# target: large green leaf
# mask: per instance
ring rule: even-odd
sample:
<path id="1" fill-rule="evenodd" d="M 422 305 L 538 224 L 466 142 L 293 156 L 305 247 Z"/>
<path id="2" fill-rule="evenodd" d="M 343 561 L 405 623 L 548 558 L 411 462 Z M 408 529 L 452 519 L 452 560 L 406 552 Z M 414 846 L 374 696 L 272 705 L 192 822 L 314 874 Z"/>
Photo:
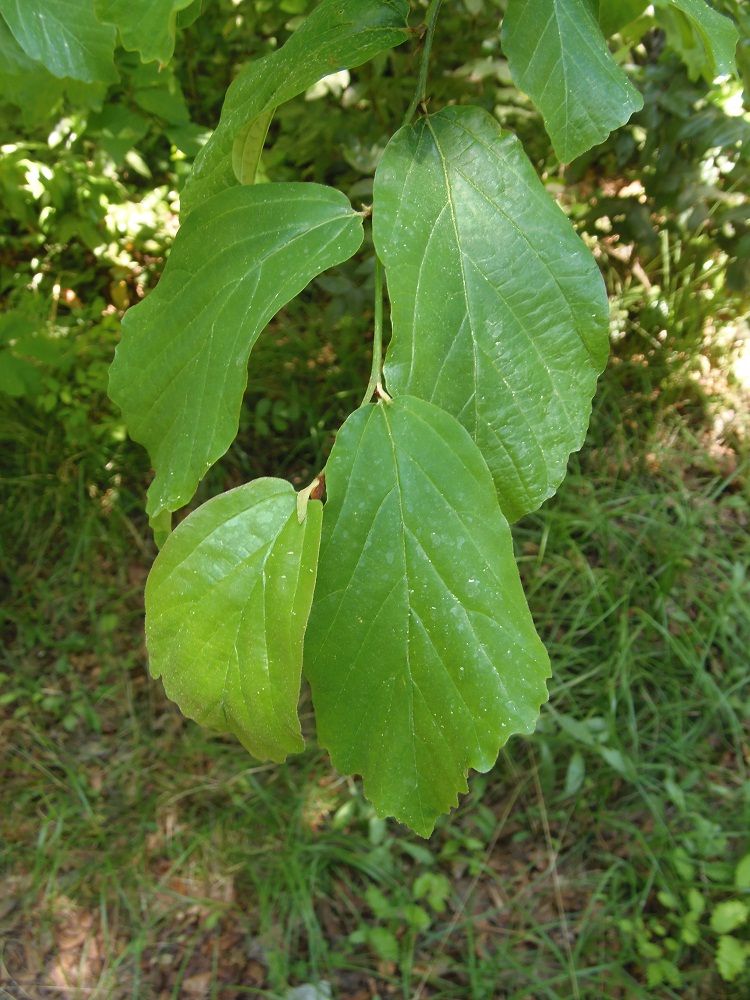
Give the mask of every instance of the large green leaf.
<path id="1" fill-rule="evenodd" d="M 710 84 L 717 76 L 734 74 L 736 70 L 735 53 L 739 35 L 731 19 L 718 13 L 702 0 L 653 0 L 658 19 L 666 30 L 668 42 L 676 49 L 687 66 L 691 79 L 703 76 Z"/>
<path id="2" fill-rule="evenodd" d="M 318 273 L 352 256 L 363 239 L 362 221 L 343 194 L 331 188 L 310 184 L 278 184 L 242 187 L 224 191 L 196 210 L 180 229 L 163 275 L 155 291 L 124 317 L 122 337 L 110 373 L 110 396 L 122 408 L 131 436 L 148 448 L 156 474 L 149 491 L 147 510 L 152 518 L 188 503 L 205 471 L 223 454 L 236 436 L 250 350 L 267 322 Z"/>
<path id="3" fill-rule="evenodd" d="M 174 53 L 177 13 L 190 6 L 193 0 L 94 0 L 96 14 L 101 21 L 116 25 L 124 48 L 139 52 L 144 62 L 156 60 L 165 65 Z"/>
<path id="4" fill-rule="evenodd" d="M 609 37 L 644 13 L 648 5 L 648 0 L 593 0 L 592 8 L 597 17 L 598 23 L 605 37 Z"/>
<path id="5" fill-rule="evenodd" d="M 95 17 L 94 0 L 0 0 L 0 11 L 18 42 L 29 57 L 41 63 L 56 77 L 67 77 L 88 82 L 115 82 L 118 78 L 113 59 L 116 32 L 113 26 L 103 24 Z"/>
<path id="6" fill-rule="evenodd" d="M 535 631 L 518 576 L 509 528 L 498 506 L 490 474 L 477 448 L 459 423 L 435 405 L 406 396 L 391 403 L 368 406 L 351 415 L 339 433 L 326 469 L 327 497 L 317 586 L 306 641 L 305 673 L 311 683 L 319 738 L 339 770 L 363 774 L 365 792 L 381 815 L 393 815 L 427 837 L 437 816 L 457 803 L 457 793 L 466 790 L 467 769 L 489 770 L 510 734 L 532 732 L 542 703 L 547 699 L 548 657 Z"/>
<path id="7" fill-rule="evenodd" d="M 608 306 L 604 285 L 593 258 L 538 179 L 519 142 L 481 108 L 451 107 L 399 131 L 386 148 L 375 177 L 373 235 L 377 251 L 385 265 L 392 311 L 393 334 L 386 358 L 385 375 L 390 394 L 409 393 L 432 401 L 459 418 L 479 446 L 491 470 L 505 516 L 512 521 L 540 505 L 562 481 L 570 452 L 583 444 L 597 378 L 606 363 Z"/>
<path id="8" fill-rule="evenodd" d="M 234 81 L 228 90 L 218 127 L 198 156 L 181 196 L 181 210 L 183 218 L 204 200 L 219 191 L 254 178 L 267 125 L 276 107 L 303 92 L 323 76 L 364 63 L 381 51 L 399 44 L 407 38 L 406 21 L 409 6 L 406 0 L 323 0 L 282 47 L 271 55 L 248 64 Z M 263 116 L 266 120 L 259 129 L 252 126 Z M 232 161 L 242 171 L 236 177 Z"/>
<path id="9" fill-rule="evenodd" d="M 178 704 L 184 714 L 209 727 L 233 733 L 254 756 L 280 761 L 304 746 L 297 714 L 304 634 L 313 594 L 322 519 L 322 504 L 311 500 L 303 525 L 298 522 L 296 494 L 289 482 L 262 478 L 214 498 L 189 515 L 166 541 L 154 564 L 146 586 L 146 633 L 152 676 L 162 676 L 167 695 Z"/>
<path id="10" fill-rule="evenodd" d="M 634 111 L 642 107 L 643 99 L 613 59 L 588 0 L 509 0 L 503 23 L 503 46 L 514 83 L 529 95 L 541 112 L 557 156 L 566 163 L 606 139 L 609 133 L 626 122 Z"/>

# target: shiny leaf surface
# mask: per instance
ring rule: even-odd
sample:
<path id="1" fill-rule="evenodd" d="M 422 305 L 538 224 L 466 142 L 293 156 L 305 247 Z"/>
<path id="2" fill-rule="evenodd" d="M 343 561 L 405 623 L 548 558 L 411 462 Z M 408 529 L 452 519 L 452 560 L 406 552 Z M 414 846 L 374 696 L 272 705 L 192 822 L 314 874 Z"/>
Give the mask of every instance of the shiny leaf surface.
<path id="1" fill-rule="evenodd" d="M 0 10 L 15 38 L 29 57 L 40 62 L 57 78 L 67 77 L 88 82 L 115 82 L 118 78 L 113 59 L 115 40 L 114 26 L 102 24 L 95 15 L 94 0 L 0 0 Z"/>
<path id="2" fill-rule="evenodd" d="M 489 471 L 474 443 L 456 420 L 430 403 L 404 396 L 390 404 L 370 405 L 353 413 L 340 431 L 326 469 L 327 493 L 318 580 L 306 643 L 305 672 L 311 683 L 319 736 L 339 771 L 363 774 L 365 791 L 380 815 L 393 815 L 427 837 L 438 815 L 457 803 L 457 793 L 466 790 L 467 768 L 488 771 L 511 733 L 531 733 L 546 693 L 548 659 L 532 623 L 516 567 L 509 527 L 499 508 Z"/>
<path id="3" fill-rule="evenodd" d="M 627 122 L 633 112 L 642 107 L 642 98 L 613 59 L 597 21 L 587 0 L 509 0 L 502 31 L 503 46 L 514 83 L 531 98 L 541 112 L 556 153 L 566 163 L 606 139 L 610 132 Z"/>
<path id="4" fill-rule="evenodd" d="M 511 521 L 538 507 L 563 481 L 569 454 L 583 444 L 597 378 L 607 361 L 609 312 L 605 288 L 593 257 L 539 181 L 519 142 L 481 108 L 448 108 L 398 132 L 387 147 L 376 174 L 373 225 L 374 244 L 385 265 L 394 331 L 386 358 L 385 381 L 392 396 L 407 393 L 432 401 L 458 418 L 478 444 L 492 473 L 503 512 Z"/>

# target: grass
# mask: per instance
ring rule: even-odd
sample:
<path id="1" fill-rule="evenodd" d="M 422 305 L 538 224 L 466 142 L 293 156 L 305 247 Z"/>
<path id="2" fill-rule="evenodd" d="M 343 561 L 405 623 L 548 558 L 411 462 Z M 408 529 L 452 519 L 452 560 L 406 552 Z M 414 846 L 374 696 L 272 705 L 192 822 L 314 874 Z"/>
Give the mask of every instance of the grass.
<path id="1" fill-rule="evenodd" d="M 550 696 L 534 738 L 511 740 L 491 774 L 472 777 L 469 795 L 426 844 L 395 823 L 375 817 L 356 780 L 334 774 L 316 745 L 282 767 L 259 765 L 230 739 L 209 734 L 181 717 L 147 676 L 142 637 L 142 587 L 153 551 L 139 511 L 146 463 L 134 446 L 97 439 L 71 450 L 65 428 L 16 404 L 3 412 L 5 460 L 0 561 L 6 584 L 0 695 L 4 809 L 0 818 L 0 989 L 13 998 L 289 997 L 292 985 L 327 982 L 342 1000 L 394 997 L 457 1000 L 608 998 L 745 998 L 750 987 L 747 971 L 728 984 L 716 972 L 721 933 L 710 924 L 717 907 L 743 898 L 735 883 L 736 862 L 750 852 L 750 690 L 747 665 L 750 625 L 748 461 L 737 445 L 716 459 L 710 429 L 666 408 L 639 424 L 632 408 L 622 422 L 623 368 L 614 367 L 602 388 L 589 440 L 555 499 L 514 528 L 516 549 L 531 608 L 554 665 Z M 256 357 L 240 438 L 205 489 L 223 489 L 262 471 L 304 481 L 319 468 L 351 390 L 367 376 L 361 329 L 340 315 L 321 320 L 311 302 L 277 322 Z M 288 364 L 296 395 L 289 401 L 270 373 Z M 313 734 L 309 698 L 302 701 L 303 728 Z M 747 925 L 733 934 L 747 941 Z"/>

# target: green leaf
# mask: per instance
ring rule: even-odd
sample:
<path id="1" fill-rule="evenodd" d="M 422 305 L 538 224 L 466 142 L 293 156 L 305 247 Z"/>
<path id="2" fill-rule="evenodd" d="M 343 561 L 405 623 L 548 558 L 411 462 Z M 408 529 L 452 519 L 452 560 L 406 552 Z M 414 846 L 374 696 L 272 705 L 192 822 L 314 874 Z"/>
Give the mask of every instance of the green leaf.
<path id="1" fill-rule="evenodd" d="M 196 21 L 202 12 L 203 0 L 192 0 L 192 3 L 187 7 L 179 11 L 177 15 L 177 27 L 181 29 L 188 27 Z"/>
<path id="2" fill-rule="evenodd" d="M 539 181 L 519 142 L 481 108 L 451 107 L 397 132 L 386 149 L 375 176 L 373 234 L 376 248 L 385 265 L 392 312 L 393 335 L 386 358 L 385 375 L 390 394 L 407 393 L 431 400 L 460 419 L 480 448 L 493 474 L 503 512 L 511 521 L 538 507 L 562 481 L 570 452 L 582 446 L 590 414 L 590 401 L 607 356 L 609 311 L 605 287 L 593 257 Z"/>
<path id="3" fill-rule="evenodd" d="M 711 929 L 719 934 L 729 933 L 746 923 L 750 914 L 750 906 L 738 900 L 729 900 L 718 904 L 713 910 L 710 919 Z"/>
<path id="4" fill-rule="evenodd" d="M 156 60 L 165 65 L 173 56 L 178 12 L 190 6 L 193 0 L 94 0 L 96 14 L 100 21 L 115 25 L 119 32 L 121 43 L 126 50 L 139 52 L 143 63 Z"/>
<path id="5" fill-rule="evenodd" d="M 609 37 L 641 15 L 648 6 L 648 0 L 593 0 L 593 5 L 599 25 L 605 37 Z"/>
<path id="6" fill-rule="evenodd" d="M 735 874 L 734 882 L 737 889 L 744 890 L 750 890 L 750 854 L 747 854 L 738 862 Z"/>
<path id="7" fill-rule="evenodd" d="M 29 57 L 41 63 L 57 78 L 68 77 L 88 82 L 116 82 L 119 78 L 114 66 L 115 28 L 98 22 L 94 10 L 94 0 L 0 0 L 0 11 L 18 42 Z"/>
<path id="8" fill-rule="evenodd" d="M 509 529 L 497 503 L 492 481 L 482 456 L 460 424 L 435 405 L 406 396 L 391 402 L 358 409 L 341 428 L 326 468 L 327 499 L 318 580 L 306 643 L 305 672 L 311 683 L 320 743 L 328 748 L 335 768 L 363 775 L 365 792 L 380 815 L 392 815 L 426 838 L 438 816 L 457 803 L 457 793 L 466 791 L 467 768 L 488 771 L 511 733 L 532 733 L 541 704 L 547 697 L 548 658 L 534 628 L 518 576 Z"/>
<path id="9" fill-rule="evenodd" d="M 247 380 L 247 360 L 257 337 L 274 314 L 320 272 L 351 257 L 363 240 L 362 221 L 344 195 L 334 189 L 312 184 L 271 184 L 225 190 L 195 211 L 179 231 L 163 275 L 155 290 L 124 317 L 122 338 L 110 372 L 110 396 L 122 409 L 131 436 L 148 448 L 156 474 L 150 489 L 147 510 L 152 518 L 164 510 L 176 510 L 189 501 L 206 470 L 226 451 L 237 433 L 241 403 Z"/>
<path id="10" fill-rule="evenodd" d="M 287 481 L 262 478 L 214 498 L 189 515 L 168 538 L 154 564 L 146 586 L 146 634 L 152 676 L 162 677 L 167 695 L 178 704 L 184 714 L 209 727 L 233 733 L 255 757 L 279 761 L 304 747 L 297 715 L 304 634 L 313 594 L 322 519 L 322 504 L 311 500 L 304 525 L 298 523 L 295 491 Z"/>
<path id="11" fill-rule="evenodd" d="M 585 778 L 586 771 L 585 762 L 583 756 L 579 750 L 575 750 L 570 759 L 566 773 L 564 792 L 564 796 L 568 797 L 577 793 L 583 785 Z"/>
<path id="12" fill-rule="evenodd" d="M 233 170 L 236 178 L 240 184 L 250 184 L 254 183 L 260 158 L 267 134 L 275 109 L 270 109 L 252 121 L 239 132 L 233 144 L 232 159 Z"/>
<path id="13" fill-rule="evenodd" d="M 541 112 L 556 153 L 560 160 L 569 162 L 590 148 L 604 141 L 611 132 L 626 122 L 643 104 L 642 98 L 613 59 L 587 0 L 509 0 L 502 28 L 503 46 L 514 83 L 532 99 Z"/>
<path id="14" fill-rule="evenodd" d="M 732 982 L 741 974 L 750 955 L 750 943 L 741 941 L 730 935 L 723 935 L 719 938 L 716 955 L 716 962 L 719 973 L 723 980 L 727 982 Z"/>
<path id="15" fill-rule="evenodd" d="M 38 369 L 33 363 L 25 359 L 17 357 L 8 350 L 3 350 L 0 354 L 0 393 L 13 397 L 21 397 L 27 395 L 33 395 L 39 392 L 41 387 Z"/>
<path id="16" fill-rule="evenodd" d="M 690 78 L 694 80 L 702 75 L 710 84 L 719 76 L 736 74 L 735 52 L 739 35 L 731 19 L 715 11 L 702 0 L 653 0 L 657 13 L 657 18 L 665 29 L 669 44 L 678 52 L 688 68 Z"/>
<path id="17" fill-rule="evenodd" d="M 280 49 L 265 58 L 249 63 L 236 78 L 228 90 L 217 129 L 198 155 L 181 197 L 181 210 L 183 219 L 199 204 L 217 192 L 238 183 L 233 163 L 242 162 L 242 176 L 254 177 L 262 147 L 258 140 L 259 126 L 250 149 L 244 149 L 243 138 L 262 115 L 270 117 L 276 107 L 302 93 L 324 76 L 365 63 L 379 52 L 401 43 L 408 37 L 406 26 L 408 7 L 406 0 L 323 0 Z"/>

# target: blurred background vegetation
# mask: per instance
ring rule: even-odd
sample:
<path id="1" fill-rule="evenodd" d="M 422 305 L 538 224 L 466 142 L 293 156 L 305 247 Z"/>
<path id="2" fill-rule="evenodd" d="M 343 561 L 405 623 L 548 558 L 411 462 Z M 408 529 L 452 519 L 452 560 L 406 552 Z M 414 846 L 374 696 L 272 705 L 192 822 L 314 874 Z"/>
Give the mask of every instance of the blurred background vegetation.
<path id="1" fill-rule="evenodd" d="M 116 86 L 65 84 L 20 59 L 0 21 L 0 560 L 2 655 L 0 670 L 0 994 L 16 998 L 388 998 L 747 998 L 750 993 L 750 507 L 748 449 L 750 382 L 750 94 L 737 84 L 691 78 L 689 39 L 651 30 L 635 48 L 626 34 L 614 40 L 645 100 L 644 110 L 603 145 L 565 168 L 555 161 L 538 113 L 512 85 L 499 40 L 503 0 L 444 0 L 436 40 L 430 104 L 479 103 L 519 135 L 541 175 L 597 257 L 611 297 L 611 363 L 601 381 L 588 440 L 555 499 L 514 527 L 516 549 L 535 620 L 554 662 L 551 695 L 533 739 L 513 738 L 491 774 L 473 777 L 468 797 L 426 843 L 371 812 L 355 779 L 334 775 L 316 745 L 283 767 L 258 765 L 235 742 L 186 723 L 146 674 L 141 591 L 154 551 L 142 509 L 150 466 L 106 396 L 107 373 L 124 311 L 156 282 L 176 230 L 179 189 L 239 65 L 282 44 L 312 5 L 311 0 L 213 0 L 186 8 L 174 63 L 160 70 L 119 49 Z M 323 464 L 336 429 L 361 396 L 369 368 L 373 257 L 367 242 L 358 257 L 320 277 L 278 316 L 253 352 L 239 438 L 203 483 L 195 502 L 259 475 L 279 475 L 304 485 Z M 375 167 L 414 90 L 415 51 L 403 46 L 350 73 L 339 73 L 278 110 L 262 165 L 266 180 L 323 180 L 368 204 Z M 741 27 L 740 62 L 750 86 L 750 12 L 742 0 L 715 0 Z M 309 701 L 303 692 L 303 725 L 312 737 Z"/>

